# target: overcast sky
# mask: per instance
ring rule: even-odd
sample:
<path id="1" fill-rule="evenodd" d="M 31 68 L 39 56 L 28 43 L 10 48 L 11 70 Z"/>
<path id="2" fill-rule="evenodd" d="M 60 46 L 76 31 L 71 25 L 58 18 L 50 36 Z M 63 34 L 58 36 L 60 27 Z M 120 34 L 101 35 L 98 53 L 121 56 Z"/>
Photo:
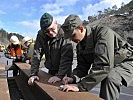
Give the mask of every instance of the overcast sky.
<path id="1" fill-rule="evenodd" d="M 91 15 L 97 14 L 97 11 L 103 11 L 103 10 L 116 4 L 118 8 L 120 7 L 122 2 L 123 2 L 126 4 L 130 2 L 132 0 L 1 0 L 0 3 L 0 28 L 2 28 L 6 30 L 8 32 L 13 32 L 18 33 L 24 36 L 29 36 L 34 38 L 35 40 L 38 30 L 40 29 L 39 22 L 40 18 L 43 13 L 47 12 L 54 16 L 57 21 L 61 24 L 63 23 L 65 18 L 70 14 L 78 14 L 81 18 L 83 20 L 87 20 L 87 18 L 90 14 Z"/>

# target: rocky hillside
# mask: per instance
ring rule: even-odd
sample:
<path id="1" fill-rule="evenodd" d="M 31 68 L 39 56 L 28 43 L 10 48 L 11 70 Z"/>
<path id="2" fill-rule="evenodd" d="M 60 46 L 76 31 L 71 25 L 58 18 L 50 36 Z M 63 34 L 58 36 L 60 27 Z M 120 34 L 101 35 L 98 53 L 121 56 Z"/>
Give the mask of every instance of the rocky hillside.
<path id="1" fill-rule="evenodd" d="M 99 25 L 107 26 L 111 28 L 118 33 L 123 37 L 126 39 L 128 37 L 129 37 L 133 38 L 133 13 L 132 15 L 128 16 L 130 15 L 118 15 L 108 16 L 95 21 L 91 23 L 90 22 L 90 26 L 94 26 Z"/>
<path id="2" fill-rule="evenodd" d="M 133 46 L 133 0 L 130 2 L 130 3 L 124 6 L 117 10 L 112 14 L 113 13 L 109 14 L 111 13 L 106 14 L 106 16 L 101 17 L 94 21 L 89 23 L 91 27 L 92 26 L 101 25 L 110 27 L 111 28 L 119 34 L 124 38 L 127 39 Z"/>

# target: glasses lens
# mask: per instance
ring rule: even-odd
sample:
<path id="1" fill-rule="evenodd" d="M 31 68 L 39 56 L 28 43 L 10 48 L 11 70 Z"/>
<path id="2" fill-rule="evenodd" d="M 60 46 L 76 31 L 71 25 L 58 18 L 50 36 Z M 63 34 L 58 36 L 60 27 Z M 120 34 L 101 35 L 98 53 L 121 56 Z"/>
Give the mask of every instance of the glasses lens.
<path id="1" fill-rule="evenodd" d="M 43 31 L 45 32 L 43 33 L 47 33 L 51 32 L 47 29 Z"/>

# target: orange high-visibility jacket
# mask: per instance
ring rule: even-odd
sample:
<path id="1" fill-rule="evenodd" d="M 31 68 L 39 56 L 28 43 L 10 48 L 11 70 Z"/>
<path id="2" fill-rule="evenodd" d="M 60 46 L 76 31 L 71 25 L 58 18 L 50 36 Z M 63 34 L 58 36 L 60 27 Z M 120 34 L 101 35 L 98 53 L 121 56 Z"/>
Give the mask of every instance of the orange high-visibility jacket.
<path id="1" fill-rule="evenodd" d="M 17 49 L 18 50 L 14 50 L 14 48 L 13 48 L 11 43 L 10 47 L 10 50 L 11 56 L 15 56 L 23 54 L 24 51 L 22 49 L 22 43 L 20 41 L 19 44 L 17 45 L 19 45 Z"/>

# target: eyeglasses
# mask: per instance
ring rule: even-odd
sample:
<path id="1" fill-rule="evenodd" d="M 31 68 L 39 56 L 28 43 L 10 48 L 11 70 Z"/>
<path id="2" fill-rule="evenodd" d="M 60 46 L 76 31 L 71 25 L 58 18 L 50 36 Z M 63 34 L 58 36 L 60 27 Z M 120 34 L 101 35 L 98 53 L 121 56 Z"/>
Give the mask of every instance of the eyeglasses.
<path id="1" fill-rule="evenodd" d="M 51 31 L 47 29 L 42 31 L 45 33 L 49 33 Z"/>
<path id="2" fill-rule="evenodd" d="M 55 32 L 55 29 L 51 28 L 49 29 L 43 30 L 44 33 L 50 33 L 50 31 Z"/>
<path id="3" fill-rule="evenodd" d="M 54 25 L 53 27 L 45 29 L 45 30 L 42 31 L 45 33 L 50 33 L 50 31 L 55 32 L 56 28 Z M 56 22 L 55 24 L 57 24 Z"/>

